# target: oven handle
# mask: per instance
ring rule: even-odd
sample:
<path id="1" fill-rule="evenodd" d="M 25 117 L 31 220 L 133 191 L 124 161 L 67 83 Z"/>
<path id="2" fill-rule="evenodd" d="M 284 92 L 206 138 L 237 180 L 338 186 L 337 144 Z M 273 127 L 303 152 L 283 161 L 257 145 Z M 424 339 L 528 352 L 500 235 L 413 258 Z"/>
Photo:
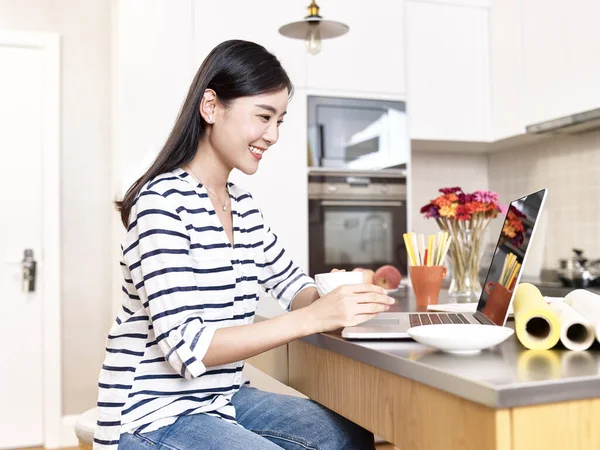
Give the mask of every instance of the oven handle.
<path id="1" fill-rule="evenodd" d="M 386 201 L 354 200 L 323 200 L 320 202 L 322 206 L 370 206 L 377 207 L 381 206 L 385 207 L 394 206 L 403 206 L 405 202 L 399 201 Z"/>

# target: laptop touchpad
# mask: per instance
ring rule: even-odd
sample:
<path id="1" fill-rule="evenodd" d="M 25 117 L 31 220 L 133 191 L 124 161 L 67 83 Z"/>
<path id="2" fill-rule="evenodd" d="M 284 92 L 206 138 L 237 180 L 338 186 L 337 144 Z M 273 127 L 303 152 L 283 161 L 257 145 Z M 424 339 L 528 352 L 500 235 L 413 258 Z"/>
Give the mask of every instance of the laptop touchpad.
<path id="1" fill-rule="evenodd" d="M 358 325 L 359 326 L 392 326 L 399 325 L 399 322 L 400 323 L 398 318 L 375 318 Z"/>

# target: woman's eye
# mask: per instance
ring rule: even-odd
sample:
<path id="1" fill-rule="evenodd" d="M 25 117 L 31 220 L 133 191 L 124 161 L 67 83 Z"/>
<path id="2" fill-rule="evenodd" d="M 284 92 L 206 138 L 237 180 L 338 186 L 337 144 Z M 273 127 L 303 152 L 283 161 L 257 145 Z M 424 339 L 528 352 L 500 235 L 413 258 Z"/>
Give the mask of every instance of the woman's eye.
<path id="1" fill-rule="evenodd" d="M 279 120 L 277 123 L 278 127 L 279 126 L 283 123 L 284 123 L 284 120 Z"/>
<path id="2" fill-rule="evenodd" d="M 262 115 L 258 116 L 260 117 L 267 122 L 270 120 L 270 116 L 266 115 Z"/>

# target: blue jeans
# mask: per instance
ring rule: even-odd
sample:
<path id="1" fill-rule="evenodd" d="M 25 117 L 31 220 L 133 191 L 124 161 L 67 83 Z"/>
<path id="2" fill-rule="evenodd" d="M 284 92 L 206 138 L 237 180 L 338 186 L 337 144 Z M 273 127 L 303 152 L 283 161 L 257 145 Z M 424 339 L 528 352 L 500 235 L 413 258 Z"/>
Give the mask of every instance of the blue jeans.
<path id="1" fill-rule="evenodd" d="M 173 424 L 148 433 L 125 433 L 121 435 L 118 450 L 164 449 L 177 450 L 286 450 L 374 450 L 374 437 L 371 433 L 312 400 L 265 392 L 243 385 L 231 400 L 235 407 L 237 420 L 241 427 L 212 416 L 201 414 L 182 416 Z"/>

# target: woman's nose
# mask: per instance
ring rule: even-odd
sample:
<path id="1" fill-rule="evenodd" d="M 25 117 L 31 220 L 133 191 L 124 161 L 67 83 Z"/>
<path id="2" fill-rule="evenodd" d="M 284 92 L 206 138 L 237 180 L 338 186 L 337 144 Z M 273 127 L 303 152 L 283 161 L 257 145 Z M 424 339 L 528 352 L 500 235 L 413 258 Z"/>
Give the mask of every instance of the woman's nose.
<path id="1" fill-rule="evenodd" d="M 269 145 L 270 146 L 276 143 L 278 139 L 279 130 L 276 124 L 272 125 L 270 125 L 263 136 L 263 138 Z"/>

